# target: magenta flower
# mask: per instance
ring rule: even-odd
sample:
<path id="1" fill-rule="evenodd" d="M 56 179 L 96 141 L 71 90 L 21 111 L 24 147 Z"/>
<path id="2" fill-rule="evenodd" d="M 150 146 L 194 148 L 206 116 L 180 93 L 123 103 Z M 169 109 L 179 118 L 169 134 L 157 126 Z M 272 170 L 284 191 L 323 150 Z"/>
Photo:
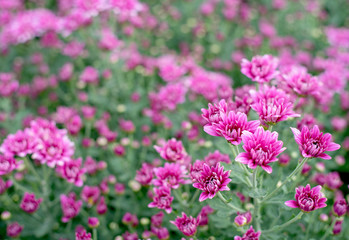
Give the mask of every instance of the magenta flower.
<path id="1" fill-rule="evenodd" d="M 61 206 L 63 213 L 62 222 L 66 223 L 67 222 L 71 219 L 78 215 L 82 205 L 82 201 L 80 200 L 76 201 L 76 197 L 74 193 L 71 193 L 67 195 L 61 194 L 63 195 L 60 195 Z"/>
<path id="2" fill-rule="evenodd" d="M 236 236 L 235 235 L 234 240 L 259 240 L 259 237 L 261 233 L 260 231 L 256 232 L 254 230 L 252 226 L 244 233 L 244 234 L 241 238 L 240 236 Z"/>
<path id="3" fill-rule="evenodd" d="M 235 217 L 234 222 L 237 226 L 241 227 L 242 226 L 249 225 L 251 223 L 252 219 L 252 217 L 251 212 L 248 211 L 244 213 L 237 212 L 237 216 Z"/>
<path id="4" fill-rule="evenodd" d="M 98 84 L 99 80 L 99 75 L 98 70 L 93 67 L 89 66 L 87 66 L 81 74 L 80 77 L 79 76 L 81 82 L 87 83 Z"/>
<path id="5" fill-rule="evenodd" d="M 98 227 L 100 223 L 98 218 L 96 217 L 89 217 L 88 220 L 88 225 L 90 228 L 94 228 Z"/>
<path id="6" fill-rule="evenodd" d="M 135 180 L 137 181 L 144 186 L 150 185 L 151 182 L 153 178 L 153 168 L 154 168 L 151 164 L 147 163 L 143 163 L 141 168 L 140 169 L 136 171 L 136 175 Z"/>
<path id="7" fill-rule="evenodd" d="M 13 156 L 5 155 L 0 154 L 0 176 L 3 175 L 9 174 L 10 173 L 18 167 L 18 165 L 23 161 L 17 162 L 16 160 Z"/>
<path id="8" fill-rule="evenodd" d="M 25 192 L 25 193 L 21 202 L 20 207 L 22 210 L 28 213 L 33 213 L 38 210 L 39 207 L 43 199 L 42 198 L 36 199 L 35 200 L 35 195 L 36 194 L 32 193 Z"/>
<path id="9" fill-rule="evenodd" d="M 210 153 L 204 158 L 204 162 L 210 166 L 214 166 L 219 162 L 230 163 L 230 159 L 229 155 L 220 153 L 217 149 L 214 153 Z"/>
<path id="10" fill-rule="evenodd" d="M 254 134 L 249 132 L 245 132 L 242 136 L 242 140 L 244 144 L 243 148 L 246 152 L 241 153 L 237 156 L 235 160 L 244 164 L 247 164 L 249 168 L 254 169 L 258 166 L 262 167 L 268 174 L 272 173 L 272 168 L 267 164 L 274 162 L 278 160 L 276 157 L 287 148 L 283 147 L 283 142 L 278 140 L 278 133 L 276 132 L 265 131 L 262 127 L 258 127 Z"/>
<path id="11" fill-rule="evenodd" d="M 164 209 L 169 215 L 172 211 L 172 209 L 171 205 L 174 198 L 174 197 L 171 196 L 171 189 L 167 187 L 163 186 L 165 187 L 155 188 L 154 189 L 154 193 L 153 202 L 151 202 L 148 206 L 149 208 L 153 208 Z"/>
<path id="12" fill-rule="evenodd" d="M 206 162 L 199 160 L 197 160 L 194 162 L 195 163 L 190 165 L 190 177 L 193 182 L 195 182 L 200 178 L 203 167 L 203 164 Z"/>
<path id="13" fill-rule="evenodd" d="M 97 201 L 100 195 L 100 189 L 96 186 L 84 186 L 84 187 L 81 193 L 81 197 L 83 201 L 87 202 L 89 206 L 91 206 L 97 203 Z"/>
<path id="14" fill-rule="evenodd" d="M 265 55 L 261 56 L 256 56 L 252 58 L 251 62 L 250 62 L 246 59 L 242 59 L 241 68 L 241 72 L 248 77 L 253 81 L 260 83 L 270 82 L 269 81 L 274 78 L 278 75 L 278 71 L 276 70 L 278 66 L 278 59 L 273 57 L 270 55 Z"/>
<path id="15" fill-rule="evenodd" d="M 92 236 L 91 233 L 87 233 L 85 229 L 81 230 L 83 231 L 77 231 L 75 234 L 75 239 L 78 240 L 92 240 Z"/>
<path id="16" fill-rule="evenodd" d="M 199 221 L 199 226 L 203 226 L 208 225 L 208 221 L 209 221 L 208 215 L 213 213 L 214 212 L 214 208 L 213 210 L 209 205 L 205 205 L 207 206 L 204 206 L 201 210 L 198 215 L 198 218 L 197 218 Z"/>
<path id="17" fill-rule="evenodd" d="M 154 146 L 155 150 L 159 153 L 162 158 L 168 161 L 173 162 L 186 162 L 188 159 L 188 155 L 186 151 L 183 146 L 182 142 L 177 140 L 173 138 L 169 140 L 162 146 Z"/>
<path id="18" fill-rule="evenodd" d="M 102 215 L 106 213 L 108 209 L 106 204 L 105 201 L 105 200 L 104 196 L 101 196 L 96 206 L 96 210 L 99 215 Z"/>
<path id="19" fill-rule="evenodd" d="M 190 182 L 187 180 L 185 180 L 187 171 L 185 167 L 186 166 L 181 165 L 177 163 L 165 163 L 164 167 L 159 167 L 154 169 L 154 172 L 157 178 L 153 180 L 153 184 L 156 186 L 166 186 L 171 188 L 176 189 L 178 188 L 180 184 L 186 184 Z"/>
<path id="20" fill-rule="evenodd" d="M 250 107 L 257 112 L 259 116 L 261 122 L 265 124 L 275 124 L 278 122 L 287 120 L 290 117 L 301 117 L 293 111 L 293 103 L 290 99 L 288 95 L 281 89 L 276 89 L 273 85 L 273 87 L 264 86 L 260 91 L 252 93 L 253 103 Z"/>
<path id="21" fill-rule="evenodd" d="M 213 123 L 218 123 L 222 120 L 221 117 L 221 113 L 222 113 L 226 114 L 228 111 L 228 106 L 225 100 L 223 99 L 219 102 L 218 106 L 217 104 L 212 105 L 210 102 L 208 105 L 208 109 L 204 109 L 204 108 L 201 109 L 202 113 L 202 116 L 207 122 L 204 128 L 204 131 L 211 135 L 213 135 L 209 132 L 213 132 L 215 134 L 216 134 L 213 128 L 211 131 L 211 127 Z"/>
<path id="22" fill-rule="evenodd" d="M 221 120 L 218 124 L 214 123 L 209 132 L 208 129 L 204 127 L 205 132 L 211 135 L 216 136 L 222 136 L 229 142 L 234 145 L 239 145 L 241 142 L 241 136 L 244 130 L 252 133 L 256 130 L 260 123 L 258 120 L 252 121 L 247 121 L 247 116 L 245 113 L 230 111 L 227 115 L 222 113 L 221 114 Z"/>
<path id="23" fill-rule="evenodd" d="M 336 200 L 333 206 L 333 212 L 335 216 L 340 217 L 346 214 L 348 205 L 347 204 L 345 199 L 343 198 L 344 199 L 340 199 Z"/>
<path id="24" fill-rule="evenodd" d="M 12 238 L 14 238 L 18 237 L 21 233 L 23 229 L 23 226 L 19 225 L 18 222 L 14 222 L 14 223 L 9 224 L 6 229 L 7 235 Z"/>
<path id="25" fill-rule="evenodd" d="M 309 184 L 305 187 L 301 186 L 297 188 L 296 189 L 295 200 L 290 200 L 285 202 L 285 205 L 292 208 L 299 208 L 301 211 L 306 212 L 310 212 L 320 208 L 323 208 L 327 206 L 325 203 L 328 200 L 324 196 L 320 190 L 321 190 L 321 186 L 319 185 L 311 189 L 310 185 Z"/>
<path id="26" fill-rule="evenodd" d="M 323 134 L 319 129 L 316 124 L 310 131 L 305 125 L 300 132 L 297 128 L 291 128 L 295 138 L 295 140 L 299 146 L 299 149 L 303 157 L 310 158 L 321 158 L 327 160 L 331 159 L 331 157 L 323 152 L 328 151 L 334 151 L 339 149 L 341 145 L 332 142 L 332 137 L 330 133 Z"/>
<path id="27" fill-rule="evenodd" d="M 29 129 L 25 129 L 24 131 L 19 130 L 14 134 L 9 134 L 4 140 L 1 146 L 0 147 L 0 151 L 5 154 L 8 155 L 13 155 L 21 157 L 24 157 L 29 154 L 32 154 L 37 143 L 35 136 Z"/>
<path id="28" fill-rule="evenodd" d="M 13 185 L 13 182 L 10 180 L 4 181 L 0 176 L 0 195 L 4 193 L 5 193 L 6 190 Z"/>
<path id="29" fill-rule="evenodd" d="M 86 172 L 85 168 L 81 168 L 82 160 L 83 159 L 79 158 L 75 160 L 73 159 L 68 160 L 70 161 L 64 162 L 63 166 L 58 166 L 56 169 L 57 172 L 64 178 L 69 182 L 74 184 L 79 187 L 81 187 L 83 184 L 83 179 L 82 177 L 85 172 Z"/>
<path id="30" fill-rule="evenodd" d="M 197 231 L 198 223 L 199 223 L 198 219 L 191 216 L 188 217 L 183 211 L 182 213 L 182 217 L 177 217 L 175 221 L 169 221 L 173 224 L 186 236 L 194 236 Z"/>
<path id="31" fill-rule="evenodd" d="M 211 199 L 215 196 L 217 192 L 222 191 L 226 191 L 230 190 L 227 185 L 231 180 L 229 177 L 231 171 L 224 171 L 224 167 L 219 165 L 221 164 L 219 163 L 215 166 L 210 167 L 209 165 L 205 164 L 203 166 L 202 172 L 197 180 L 198 181 L 193 184 L 193 187 L 197 188 L 203 191 L 199 198 L 200 203 L 208 198 Z"/>

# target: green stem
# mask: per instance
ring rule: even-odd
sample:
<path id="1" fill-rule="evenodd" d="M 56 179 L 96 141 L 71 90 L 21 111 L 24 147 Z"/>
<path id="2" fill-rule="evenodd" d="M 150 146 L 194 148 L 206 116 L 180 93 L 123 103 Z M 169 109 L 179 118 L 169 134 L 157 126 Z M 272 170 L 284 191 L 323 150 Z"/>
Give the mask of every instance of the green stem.
<path id="1" fill-rule="evenodd" d="M 197 201 L 197 198 L 201 191 L 198 189 L 197 189 L 192 197 L 192 199 L 190 201 L 189 206 L 191 206 L 195 201 L 196 199 Z"/>
<path id="2" fill-rule="evenodd" d="M 307 227 L 305 239 L 310 239 L 308 238 L 310 231 L 310 230 L 313 226 L 313 222 L 315 217 L 315 213 L 313 211 L 310 216 L 310 219 L 308 223 L 308 227 Z"/>
<path id="3" fill-rule="evenodd" d="M 228 202 L 225 198 L 221 193 L 222 192 L 218 192 L 217 194 L 220 200 L 226 205 L 232 209 L 238 212 L 244 212 L 246 211 L 238 207 L 233 205 L 232 203 Z"/>
<path id="4" fill-rule="evenodd" d="M 279 186 L 275 188 L 275 190 L 270 193 L 266 196 L 265 197 L 262 201 L 262 203 L 266 201 L 276 194 L 281 188 L 284 185 L 291 180 L 292 177 L 302 170 L 303 167 L 306 162 L 307 162 L 308 158 L 303 158 L 303 160 L 299 163 L 294 171 L 282 182 Z"/>
<path id="5" fill-rule="evenodd" d="M 300 213 L 293 218 L 287 222 L 281 225 L 274 226 L 274 227 L 268 230 L 262 231 L 263 234 L 268 233 L 272 233 L 272 232 L 280 230 L 297 221 L 301 219 L 303 214 L 305 213 L 302 212 L 298 212 Z"/>
<path id="6" fill-rule="evenodd" d="M 254 198 L 254 217 L 256 224 L 257 231 L 259 231 L 261 230 L 260 221 L 260 202 L 258 198 Z M 253 172 L 252 178 L 253 190 L 254 191 L 258 190 L 257 189 L 257 179 L 258 167 L 256 167 Z"/>
<path id="7" fill-rule="evenodd" d="M 98 239 L 97 234 L 97 228 L 94 228 L 93 231 L 93 240 L 97 240 Z"/>
<path id="8" fill-rule="evenodd" d="M 330 233 L 333 229 L 337 220 L 337 217 L 333 219 L 331 224 L 327 230 L 324 235 L 321 239 L 321 240 L 325 240 L 326 238 Z"/>
<path id="9" fill-rule="evenodd" d="M 36 176 L 38 180 L 42 179 L 42 178 L 37 172 L 31 162 L 31 158 L 30 160 L 29 157 L 28 157 L 24 158 L 24 160 L 25 164 L 30 171 Z"/>
<path id="10" fill-rule="evenodd" d="M 173 191 L 174 195 L 179 202 L 183 207 L 188 207 L 188 205 L 182 198 L 180 194 L 177 190 L 175 190 Z"/>
<path id="11" fill-rule="evenodd" d="M 16 188 L 17 188 L 23 191 L 24 192 L 30 192 L 28 193 L 32 192 L 32 191 L 18 183 L 12 175 L 9 176 L 9 177 L 12 182 Z"/>
<path id="12" fill-rule="evenodd" d="M 239 162 L 238 163 L 239 167 L 244 171 L 247 176 L 245 176 L 246 181 L 248 186 L 251 187 L 252 187 L 252 184 L 248 176 L 252 175 L 251 174 L 248 170 L 245 165 Z M 228 143 L 230 146 L 232 150 L 234 157 L 234 161 L 237 156 L 239 152 L 238 146 L 236 146 L 232 144 Z"/>

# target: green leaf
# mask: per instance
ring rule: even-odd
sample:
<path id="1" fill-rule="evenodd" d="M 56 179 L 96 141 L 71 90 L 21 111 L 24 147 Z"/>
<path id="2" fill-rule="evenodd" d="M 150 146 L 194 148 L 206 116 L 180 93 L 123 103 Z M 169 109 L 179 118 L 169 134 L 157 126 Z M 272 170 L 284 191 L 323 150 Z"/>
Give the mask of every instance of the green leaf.
<path id="1" fill-rule="evenodd" d="M 267 194 L 266 190 L 262 189 L 254 189 L 256 190 L 252 190 L 248 192 L 248 195 L 253 198 L 259 198 L 263 197 Z"/>
<path id="2" fill-rule="evenodd" d="M 37 238 L 41 238 L 42 237 L 51 231 L 53 227 L 54 223 L 54 221 L 52 217 L 47 217 L 40 226 L 36 228 L 35 233 L 34 233 Z"/>

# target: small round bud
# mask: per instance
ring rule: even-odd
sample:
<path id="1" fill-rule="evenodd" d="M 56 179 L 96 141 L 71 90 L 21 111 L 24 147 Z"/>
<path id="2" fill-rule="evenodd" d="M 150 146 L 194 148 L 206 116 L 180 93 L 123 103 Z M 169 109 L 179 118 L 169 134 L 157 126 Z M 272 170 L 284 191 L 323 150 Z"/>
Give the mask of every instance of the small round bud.
<path id="1" fill-rule="evenodd" d="M 96 228 L 98 227 L 100 223 L 98 218 L 94 217 L 89 217 L 88 220 L 88 226 L 91 228 Z"/>
<path id="2" fill-rule="evenodd" d="M 138 182 L 134 180 L 129 181 L 129 184 L 128 184 L 131 189 L 135 192 L 138 192 L 141 188 L 141 184 Z"/>
<path id="3" fill-rule="evenodd" d="M 11 213 L 9 211 L 5 211 L 1 213 L 1 219 L 4 220 L 9 220 L 11 217 Z"/>
<path id="4" fill-rule="evenodd" d="M 323 213 L 322 214 L 321 213 L 319 217 L 320 221 L 325 222 L 327 222 L 329 219 L 328 215 Z"/>
<path id="5" fill-rule="evenodd" d="M 146 218 L 144 217 L 140 219 L 141 226 L 142 225 L 144 226 L 149 225 L 150 221 L 149 218 Z"/>

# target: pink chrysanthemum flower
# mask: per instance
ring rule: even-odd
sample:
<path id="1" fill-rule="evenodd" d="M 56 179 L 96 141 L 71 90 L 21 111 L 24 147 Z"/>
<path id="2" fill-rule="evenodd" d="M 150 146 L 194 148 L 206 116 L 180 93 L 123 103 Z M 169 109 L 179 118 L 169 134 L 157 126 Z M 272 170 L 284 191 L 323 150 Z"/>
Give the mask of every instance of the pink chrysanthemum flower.
<path id="1" fill-rule="evenodd" d="M 205 132 L 211 135 L 216 136 L 222 136 L 229 142 L 234 145 L 239 145 L 241 142 L 241 137 L 244 131 L 250 132 L 254 132 L 260 124 L 260 121 L 256 120 L 252 121 L 247 121 L 247 115 L 243 113 L 239 112 L 235 113 L 234 111 L 231 111 L 227 114 L 221 113 L 221 120 L 218 124 L 214 123 L 210 129 L 204 128 Z"/>
<path id="2" fill-rule="evenodd" d="M 278 71 L 276 70 L 278 66 L 278 59 L 273 57 L 270 55 L 264 55 L 262 56 L 256 56 L 252 58 L 251 62 L 246 59 L 242 59 L 241 68 L 241 72 L 248 77 L 253 81 L 260 83 L 270 82 L 269 81 L 274 78 L 278 75 Z"/>
<path id="3" fill-rule="evenodd" d="M 208 109 L 204 109 L 204 108 L 201 109 L 202 113 L 202 116 L 207 122 L 204 128 L 205 131 L 206 132 L 211 135 L 213 134 L 208 133 L 205 129 L 209 129 L 207 130 L 210 132 L 212 131 L 210 129 L 213 123 L 218 123 L 222 120 L 221 117 L 221 112 L 225 114 L 228 112 L 228 106 L 225 100 L 223 99 L 221 100 L 220 100 L 219 104 L 214 104 L 213 106 L 210 102 L 208 105 Z"/>
<path id="4" fill-rule="evenodd" d="M 14 222 L 10 224 L 9 224 L 6 229 L 6 232 L 7 236 L 11 237 L 12 238 L 17 238 L 21 233 L 23 229 L 23 226 L 18 224 L 18 222 Z"/>
<path id="5" fill-rule="evenodd" d="M 88 203 L 89 206 L 91 206 L 97 203 L 97 201 L 100 195 L 100 188 L 99 190 L 98 186 L 84 186 L 83 191 L 82 189 L 81 196 L 82 200 L 83 200 Z"/>
<path id="6" fill-rule="evenodd" d="M 165 163 L 164 167 L 159 167 L 154 169 L 154 172 L 157 178 L 153 180 L 153 184 L 156 186 L 166 186 L 171 188 L 176 189 L 178 188 L 180 184 L 186 184 L 190 182 L 187 180 L 185 180 L 187 171 L 185 167 L 185 166 L 175 163 Z"/>
<path id="7" fill-rule="evenodd" d="M 211 199 L 215 196 L 217 192 L 222 191 L 228 191 L 230 190 L 227 185 L 231 180 L 229 177 L 231 171 L 224 171 L 224 167 L 219 165 L 221 164 L 219 163 L 215 166 L 210 167 L 209 165 L 205 164 L 204 163 L 202 171 L 200 175 L 196 180 L 198 181 L 193 184 L 193 187 L 197 188 L 203 191 L 199 198 L 200 203 L 208 198 Z"/>
<path id="8" fill-rule="evenodd" d="M 332 142 L 332 137 L 330 133 L 323 134 L 319 129 L 316 124 L 310 131 L 308 127 L 304 126 L 301 131 L 295 128 L 291 128 L 295 138 L 296 143 L 299 145 L 299 149 L 303 157 L 312 158 L 321 158 L 327 160 L 331 159 L 331 157 L 323 152 L 328 151 L 334 151 L 339 149 L 341 145 Z"/>
<path id="9" fill-rule="evenodd" d="M 0 154 L 0 176 L 3 175 L 9 174 L 10 173 L 17 168 L 22 161 L 18 162 L 16 160 L 13 156 L 5 155 Z"/>
<path id="10" fill-rule="evenodd" d="M 186 151 L 183 146 L 182 142 L 177 140 L 173 138 L 169 140 L 162 146 L 154 146 L 155 150 L 159 153 L 161 157 L 168 161 L 173 162 L 186 162 L 188 159 L 188 155 Z"/>
<path id="11" fill-rule="evenodd" d="M 21 157 L 25 157 L 28 154 L 32 154 L 37 143 L 37 140 L 33 132 L 28 129 L 23 130 L 25 131 L 20 130 L 18 131 L 14 134 L 9 134 L 4 140 L 1 146 L 0 147 L 0 151 L 5 154 L 8 155 L 12 155 Z"/>
<path id="12" fill-rule="evenodd" d="M 261 166 L 268 174 L 272 173 L 272 168 L 267 164 L 277 161 L 277 156 L 287 148 L 283 147 L 283 142 L 278 140 L 278 133 L 276 132 L 265 131 L 262 127 L 258 127 L 254 134 L 249 132 L 245 132 L 242 136 L 242 140 L 244 144 L 243 148 L 246 152 L 241 153 L 237 156 L 235 160 L 244 164 L 247 164 L 249 168 L 254 169 L 258 166 Z"/>
<path id="13" fill-rule="evenodd" d="M 219 162 L 223 162 L 229 164 L 231 162 L 230 159 L 229 155 L 220 153 L 217 149 L 214 153 L 210 153 L 204 158 L 204 162 L 210 166 L 214 166 Z"/>
<path id="14" fill-rule="evenodd" d="M 144 186 L 150 185 L 151 182 L 153 178 L 153 168 L 154 168 L 151 164 L 145 163 L 143 163 L 141 168 L 138 170 L 137 171 L 135 179 L 137 181 Z"/>
<path id="15" fill-rule="evenodd" d="M 320 82 L 317 78 L 310 75 L 305 68 L 301 67 L 293 67 L 288 73 L 282 74 L 282 78 L 281 78 L 284 82 L 281 84 L 285 84 L 287 89 L 288 89 L 292 91 L 296 94 L 300 96 L 313 96 L 317 94 L 319 90 L 320 87 L 319 82 Z"/>
<path id="16" fill-rule="evenodd" d="M 58 166 L 56 169 L 57 172 L 64 178 L 69 182 L 74 184 L 79 187 L 81 187 L 83 185 L 83 181 L 82 177 L 86 170 L 85 168 L 81 168 L 82 163 L 82 159 L 80 158 L 76 159 L 72 159 L 66 162 L 61 166 Z"/>
<path id="17" fill-rule="evenodd" d="M 22 201 L 20 205 L 20 208 L 24 211 L 28 213 L 34 213 L 39 207 L 43 199 L 42 198 L 36 199 L 35 198 L 35 194 L 33 193 L 24 192 L 26 193 L 24 195 Z"/>
<path id="18" fill-rule="evenodd" d="M 174 197 L 171 196 L 171 189 L 167 187 L 162 187 L 158 188 L 154 188 L 154 193 L 153 202 L 151 202 L 148 206 L 149 208 L 153 208 L 164 209 L 169 215 L 172 211 L 172 209 L 171 205 L 174 198 Z"/>
<path id="19" fill-rule="evenodd" d="M 200 160 L 196 160 L 193 164 L 190 165 L 190 177 L 193 182 L 195 182 L 200 178 L 203 167 L 203 165 L 205 162 Z"/>
<path id="20" fill-rule="evenodd" d="M 244 233 L 244 234 L 241 238 L 240 236 L 236 236 L 235 235 L 234 240 L 259 240 L 259 235 L 260 237 L 261 233 L 260 231 L 256 232 L 254 230 L 252 226 Z"/>
<path id="21" fill-rule="evenodd" d="M 320 208 L 323 208 L 327 206 L 325 202 L 327 201 L 327 197 L 326 199 L 321 191 L 321 186 L 319 185 L 313 188 L 312 189 L 308 183 L 306 187 L 301 186 L 297 188 L 296 189 L 295 200 L 290 200 L 285 202 L 285 205 L 292 208 L 299 208 L 301 211 L 306 212 L 310 212 Z"/>
<path id="22" fill-rule="evenodd" d="M 76 197 L 74 193 L 71 193 L 67 195 L 63 195 L 63 194 L 60 196 L 61 206 L 63 213 L 62 222 L 67 222 L 71 219 L 78 215 L 82 205 L 82 201 L 80 200 L 76 201 Z"/>
<path id="23" fill-rule="evenodd" d="M 287 120 L 287 118 L 292 117 L 301 117 L 293 111 L 293 103 L 290 99 L 288 95 L 281 89 L 276 89 L 273 85 L 273 87 L 264 86 L 260 91 L 252 93 L 253 103 L 250 107 L 257 112 L 262 123 L 267 124 L 275 124 L 278 122 Z"/>
<path id="24" fill-rule="evenodd" d="M 173 224 L 186 236 L 193 236 L 197 232 L 197 228 L 199 223 L 198 219 L 191 216 L 188 217 L 183 211 L 182 213 L 182 217 L 177 217 L 175 221 L 169 221 Z"/>

